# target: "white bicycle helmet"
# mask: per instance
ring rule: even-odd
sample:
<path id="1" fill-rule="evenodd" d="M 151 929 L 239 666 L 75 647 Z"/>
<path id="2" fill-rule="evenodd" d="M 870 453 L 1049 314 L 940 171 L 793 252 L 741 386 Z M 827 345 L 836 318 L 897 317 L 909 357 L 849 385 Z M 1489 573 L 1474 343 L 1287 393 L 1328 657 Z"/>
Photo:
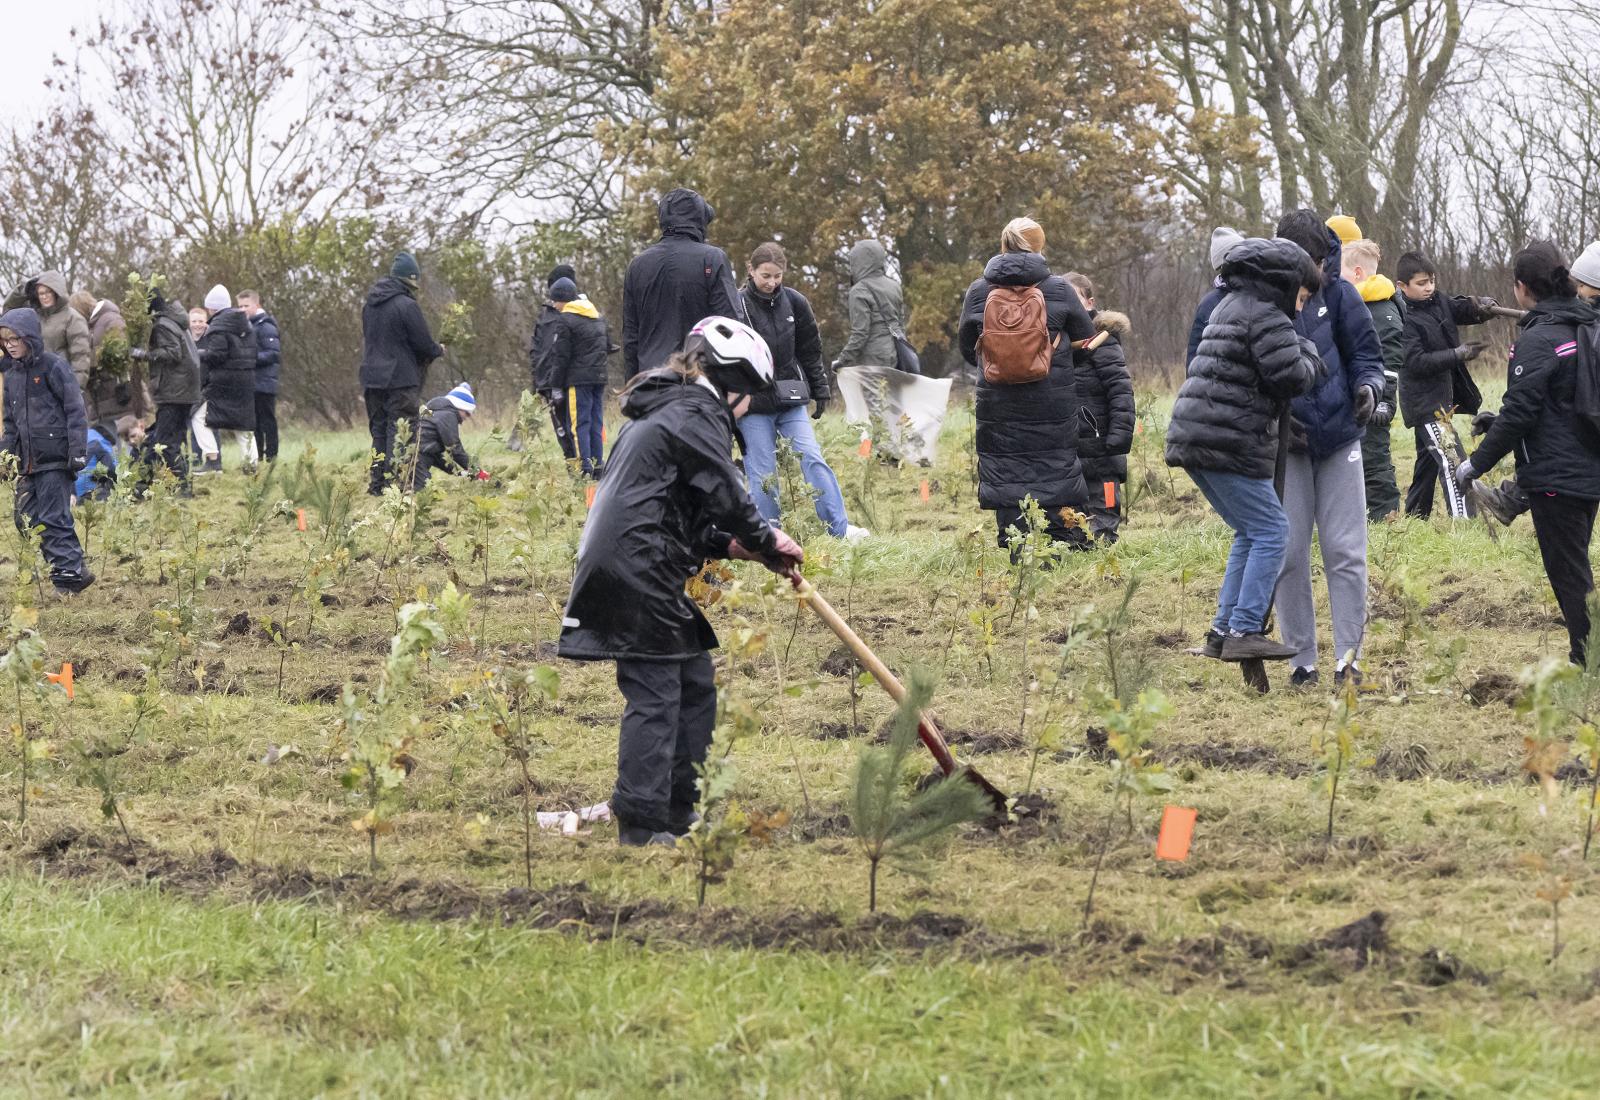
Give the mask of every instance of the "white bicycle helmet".
<path id="1" fill-rule="evenodd" d="M 712 316 L 703 319 L 694 326 L 684 343 L 684 352 L 700 363 L 702 369 L 715 386 L 724 393 L 753 393 L 772 385 L 775 372 L 770 349 L 762 337 L 748 325 L 728 317 Z"/>

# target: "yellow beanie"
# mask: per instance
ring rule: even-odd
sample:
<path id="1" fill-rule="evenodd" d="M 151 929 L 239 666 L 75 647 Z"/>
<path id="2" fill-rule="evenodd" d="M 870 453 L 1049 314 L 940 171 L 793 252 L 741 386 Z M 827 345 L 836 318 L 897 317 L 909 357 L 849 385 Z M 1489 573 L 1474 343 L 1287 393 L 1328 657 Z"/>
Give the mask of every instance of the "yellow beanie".
<path id="1" fill-rule="evenodd" d="M 1347 244 L 1363 238 L 1363 234 L 1357 222 L 1348 215 L 1337 214 L 1327 219 L 1326 226 L 1334 231 L 1342 243 Z"/>

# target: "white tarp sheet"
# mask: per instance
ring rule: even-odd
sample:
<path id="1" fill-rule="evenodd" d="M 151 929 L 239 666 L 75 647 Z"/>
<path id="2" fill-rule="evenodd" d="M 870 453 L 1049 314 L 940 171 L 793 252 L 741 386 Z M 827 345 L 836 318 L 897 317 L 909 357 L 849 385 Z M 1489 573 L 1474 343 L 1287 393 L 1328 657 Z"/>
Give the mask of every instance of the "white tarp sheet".
<path id="1" fill-rule="evenodd" d="M 952 380 L 921 377 L 882 366 L 853 366 L 841 368 L 836 372 L 837 387 L 843 398 L 847 422 L 865 426 L 876 447 L 903 461 L 920 465 L 933 465 L 939 436 L 947 409 Z"/>

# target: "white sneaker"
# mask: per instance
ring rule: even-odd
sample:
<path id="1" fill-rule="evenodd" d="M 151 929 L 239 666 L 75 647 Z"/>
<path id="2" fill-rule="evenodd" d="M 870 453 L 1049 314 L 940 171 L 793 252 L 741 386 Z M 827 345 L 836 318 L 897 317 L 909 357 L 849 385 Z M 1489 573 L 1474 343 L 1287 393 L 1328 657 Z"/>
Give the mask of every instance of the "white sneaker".
<path id="1" fill-rule="evenodd" d="M 871 531 L 865 528 L 853 525 L 847 525 L 847 529 L 843 536 L 844 540 L 850 543 L 858 543 L 871 536 Z"/>

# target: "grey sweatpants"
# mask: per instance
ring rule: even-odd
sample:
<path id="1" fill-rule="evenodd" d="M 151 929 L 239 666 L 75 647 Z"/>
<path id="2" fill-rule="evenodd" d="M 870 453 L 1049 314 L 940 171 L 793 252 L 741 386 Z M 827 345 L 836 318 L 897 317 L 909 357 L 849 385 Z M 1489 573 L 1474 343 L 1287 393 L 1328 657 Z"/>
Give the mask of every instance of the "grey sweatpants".
<path id="1" fill-rule="evenodd" d="M 1317 660 L 1317 626 L 1311 579 L 1311 544 L 1314 525 L 1320 544 L 1332 612 L 1335 660 L 1339 661 L 1352 651 L 1359 655 L 1367 614 L 1367 519 L 1361 441 L 1358 437 L 1338 449 L 1333 455 L 1315 462 L 1306 454 L 1288 455 L 1285 478 L 1284 506 L 1289 522 L 1289 541 L 1274 600 L 1283 642 L 1297 650 L 1293 667 L 1314 667 Z"/>

